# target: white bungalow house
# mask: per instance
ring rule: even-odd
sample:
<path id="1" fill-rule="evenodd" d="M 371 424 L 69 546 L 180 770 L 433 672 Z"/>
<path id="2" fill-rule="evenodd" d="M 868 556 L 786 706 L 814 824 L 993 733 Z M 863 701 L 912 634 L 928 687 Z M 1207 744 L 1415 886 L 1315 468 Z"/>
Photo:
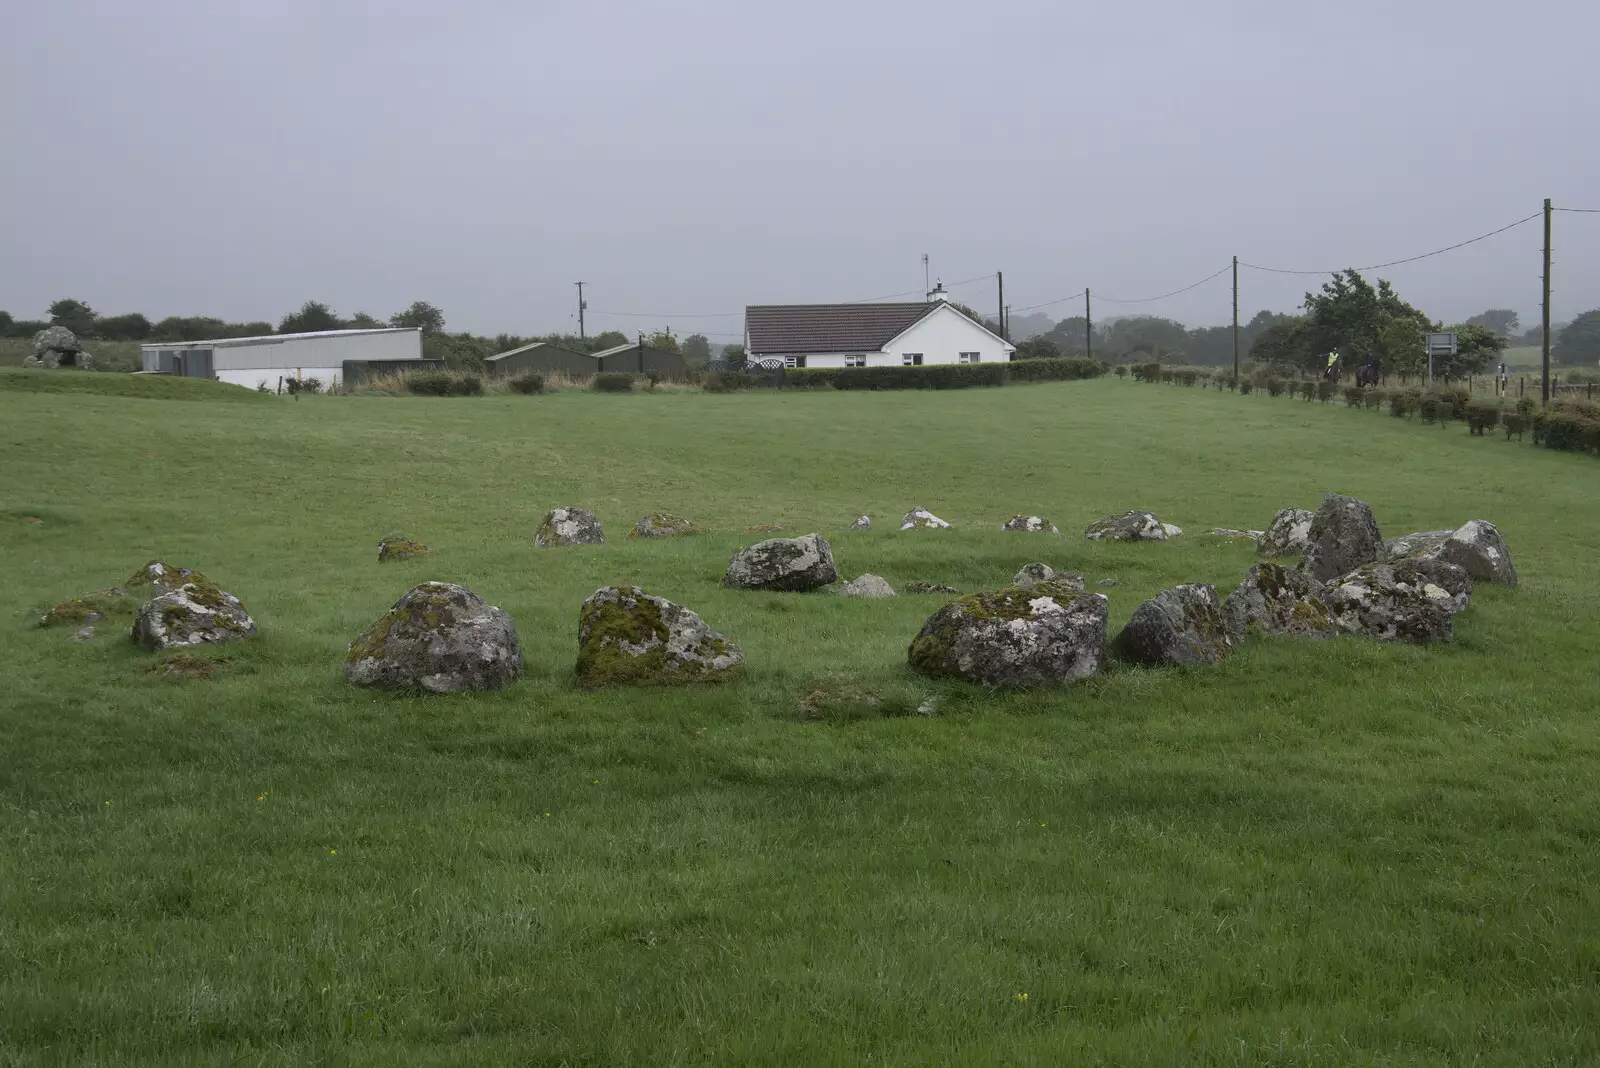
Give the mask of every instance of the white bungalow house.
<path id="1" fill-rule="evenodd" d="M 745 324 L 746 353 L 750 360 L 782 359 L 788 367 L 902 366 L 942 364 L 1008 362 L 1016 347 L 951 305 L 941 285 L 926 302 L 747 306 Z"/>

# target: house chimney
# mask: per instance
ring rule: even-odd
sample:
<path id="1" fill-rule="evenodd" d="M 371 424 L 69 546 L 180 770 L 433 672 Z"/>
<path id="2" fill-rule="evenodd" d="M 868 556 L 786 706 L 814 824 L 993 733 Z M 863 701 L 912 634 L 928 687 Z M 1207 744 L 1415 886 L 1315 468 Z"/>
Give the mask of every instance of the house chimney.
<path id="1" fill-rule="evenodd" d="M 928 295 L 928 302 L 944 302 L 948 301 L 948 294 L 940 280 L 935 283 L 935 287 Z"/>

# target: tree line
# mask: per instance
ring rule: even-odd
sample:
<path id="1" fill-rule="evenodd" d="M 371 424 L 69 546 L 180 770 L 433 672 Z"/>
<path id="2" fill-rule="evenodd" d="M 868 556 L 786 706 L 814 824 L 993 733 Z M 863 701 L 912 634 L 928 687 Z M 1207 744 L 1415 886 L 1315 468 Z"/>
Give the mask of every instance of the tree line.
<path id="1" fill-rule="evenodd" d="M 1353 269 L 1337 273 L 1317 292 L 1307 293 L 1300 313 L 1288 314 L 1262 310 L 1238 328 L 1240 358 L 1286 370 L 1319 372 L 1325 368 L 1327 355 L 1337 349 L 1347 370 L 1357 368 L 1373 357 L 1387 374 L 1420 374 L 1426 370 L 1425 334 L 1446 330 L 1458 334 L 1458 355 L 1435 361 L 1435 374 L 1453 379 L 1490 369 L 1509 345 L 1541 344 L 1540 327 L 1520 334 L 1517 313 L 1508 309 L 1491 309 L 1448 327 L 1402 299 L 1389 282 L 1379 279 L 1375 287 Z M 1177 321 L 1155 316 L 1118 317 L 1090 325 L 1082 315 L 1063 320 L 1017 344 L 1018 359 L 1092 355 L 1113 363 L 1152 362 L 1206 366 L 1231 366 L 1235 354 L 1232 326 L 1190 328 Z M 1553 328 L 1552 361 L 1568 365 L 1593 365 L 1600 361 L 1600 308 Z"/>

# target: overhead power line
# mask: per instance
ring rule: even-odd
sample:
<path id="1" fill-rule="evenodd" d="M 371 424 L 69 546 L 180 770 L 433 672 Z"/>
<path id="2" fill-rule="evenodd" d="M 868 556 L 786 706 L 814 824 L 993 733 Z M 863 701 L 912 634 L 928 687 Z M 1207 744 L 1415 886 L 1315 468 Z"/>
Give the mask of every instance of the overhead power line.
<path id="1" fill-rule="evenodd" d="M 1551 210 L 1561 212 L 1586 213 L 1591 213 L 1600 214 L 1600 209 L 1576 208 L 1553 207 Z"/>
<path id="2" fill-rule="evenodd" d="M 1173 291 L 1156 296 L 1132 299 L 1122 299 L 1096 295 L 1095 300 L 1113 303 L 1132 304 L 1154 302 L 1172 297 L 1196 288 L 1228 272 L 1233 268 L 1231 262 L 1214 273 L 1196 282 Z"/>
<path id="3" fill-rule="evenodd" d="M 1487 239 L 1541 217 L 1544 213 L 1540 211 L 1482 235 L 1422 254 L 1372 265 L 1349 268 L 1358 271 L 1370 271 L 1412 262 L 1443 254 Z M 1338 270 L 1306 270 L 1273 268 L 1247 263 L 1241 260 L 1240 266 L 1264 272 L 1294 275 L 1329 275 L 1338 273 Z"/>

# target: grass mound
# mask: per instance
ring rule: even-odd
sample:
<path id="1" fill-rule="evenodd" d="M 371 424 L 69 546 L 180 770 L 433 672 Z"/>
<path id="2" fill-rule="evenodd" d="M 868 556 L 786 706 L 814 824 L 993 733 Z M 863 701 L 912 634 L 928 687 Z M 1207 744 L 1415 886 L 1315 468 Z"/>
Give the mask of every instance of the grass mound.
<path id="1" fill-rule="evenodd" d="M 108 372 L 55 369 L 51 370 L 0 368 L 0 391 L 63 394 L 85 394 L 163 400 L 253 402 L 270 400 L 267 395 L 243 387 L 211 380 L 161 375 L 138 375 Z"/>

